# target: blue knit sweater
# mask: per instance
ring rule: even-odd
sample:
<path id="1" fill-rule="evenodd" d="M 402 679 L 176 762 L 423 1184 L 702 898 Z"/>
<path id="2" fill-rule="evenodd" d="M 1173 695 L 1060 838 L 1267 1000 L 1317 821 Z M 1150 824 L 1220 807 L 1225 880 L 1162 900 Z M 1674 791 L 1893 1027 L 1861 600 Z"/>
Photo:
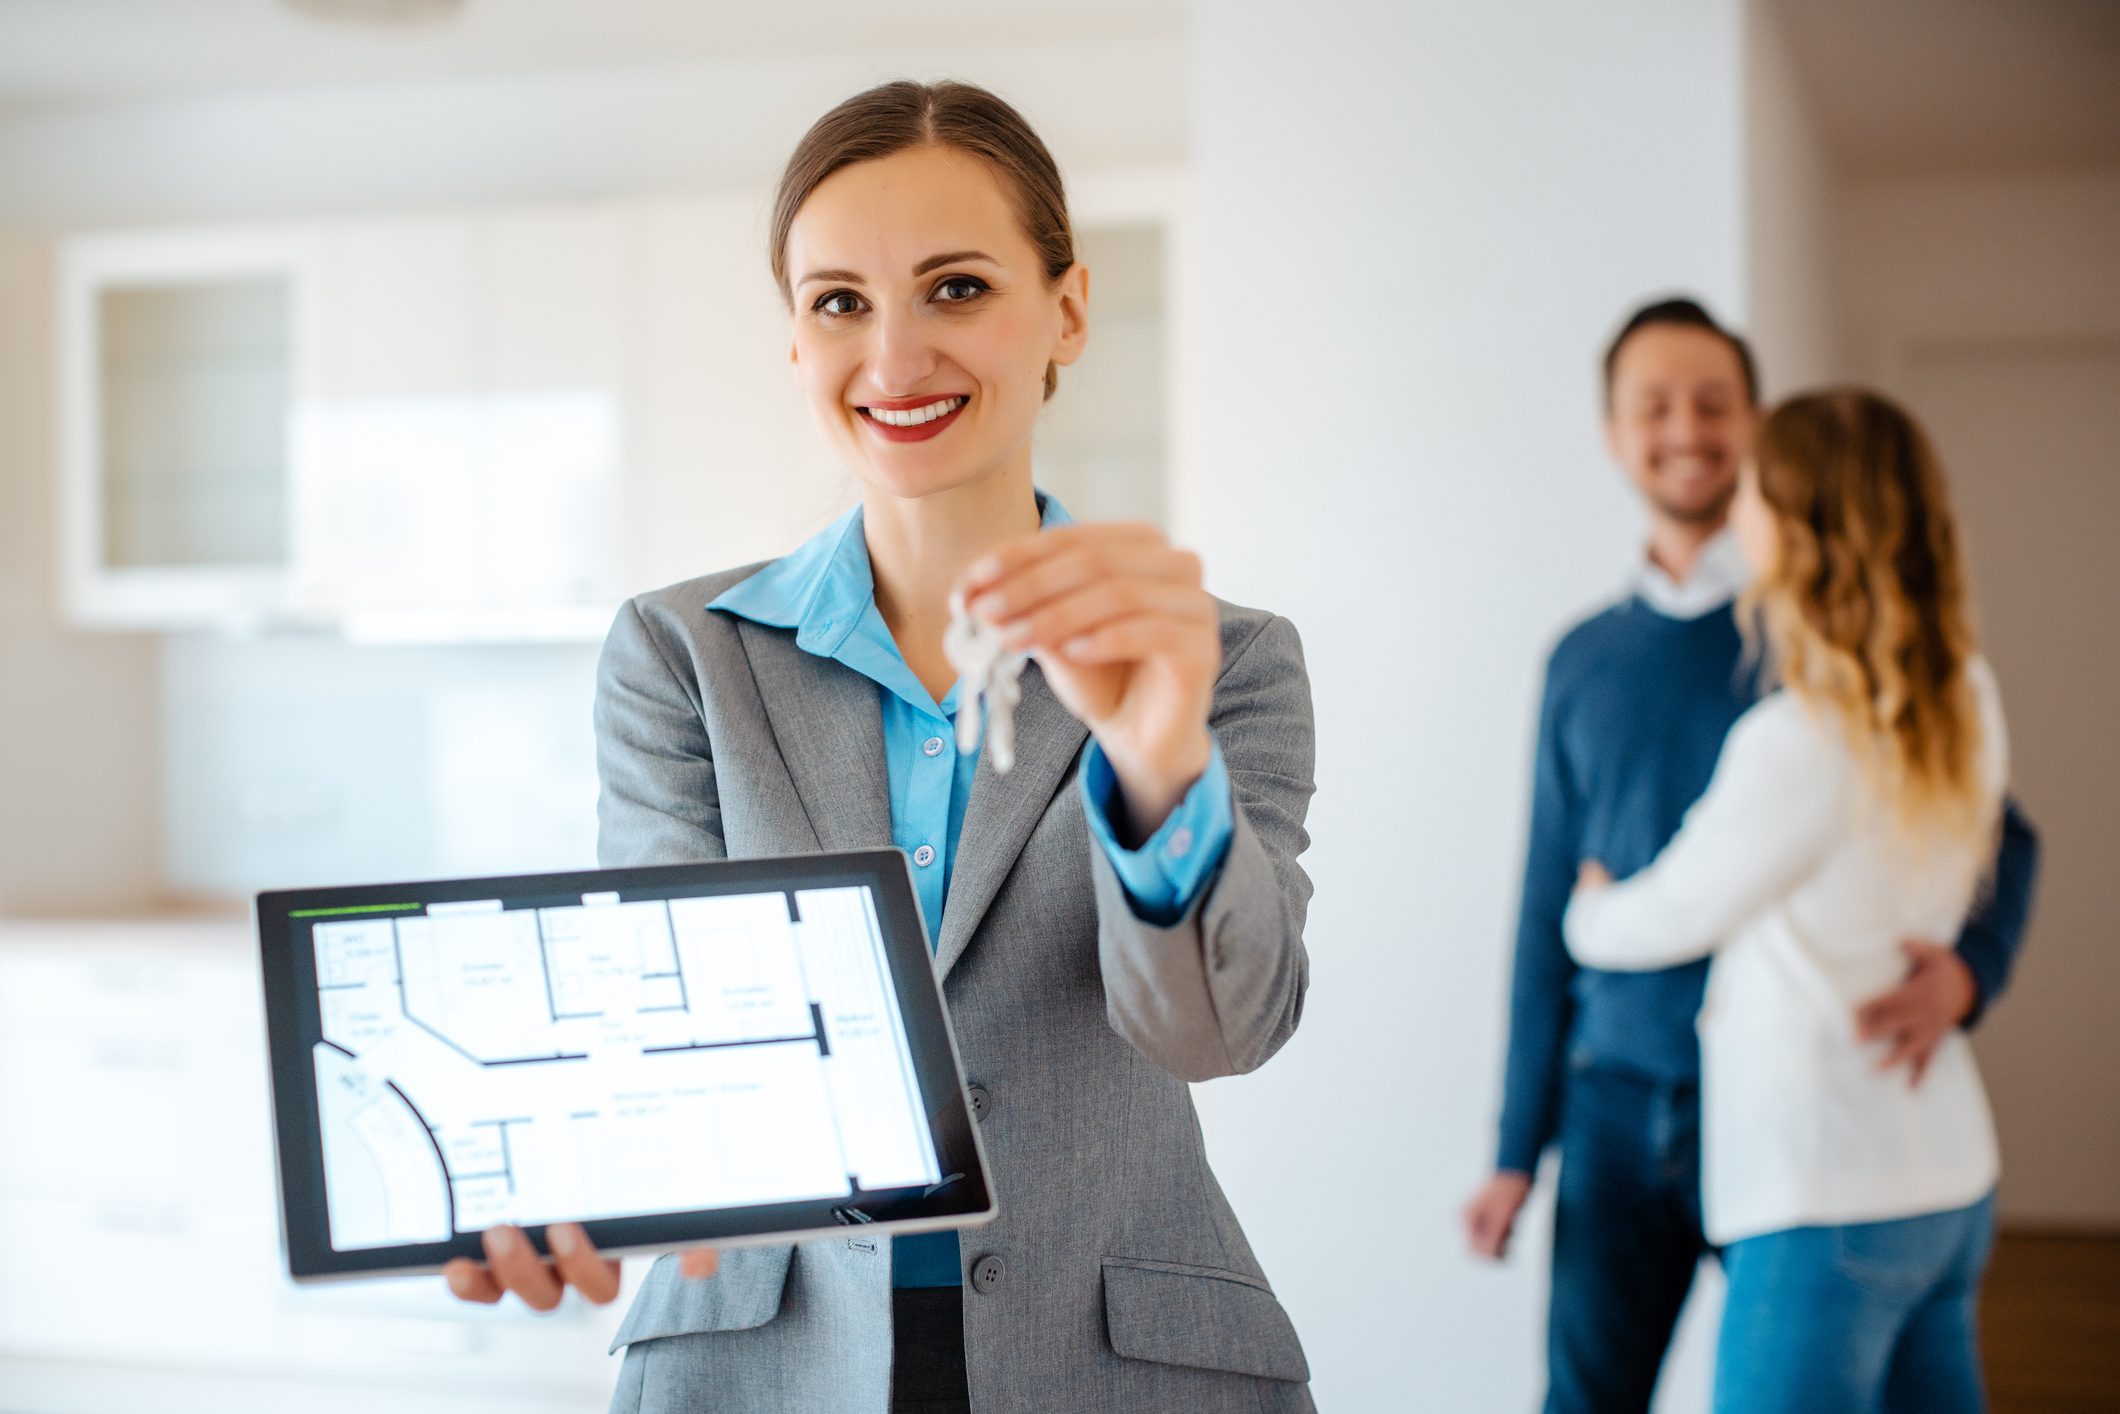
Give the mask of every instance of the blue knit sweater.
<path id="1" fill-rule="evenodd" d="M 1568 1067 L 1612 1066 L 1658 1081 L 1692 1082 L 1700 1067 L 1693 1023 L 1703 998 L 1707 961 L 1648 973 L 1611 973 L 1577 967 L 1565 951 L 1561 923 L 1581 860 L 1595 858 L 1621 879 L 1652 863 L 1710 780 L 1726 733 L 1757 696 L 1731 608 L 1687 620 L 1670 618 L 1635 596 L 1577 625 L 1558 645 L 1548 662 L 1535 764 L 1532 821 L 1517 939 L 1498 1167 L 1530 1172 L 1557 1129 L 1563 1080 Z M 2013 804 L 2006 813 L 2003 846 L 1994 884 L 1958 942 L 1980 991 L 1975 1013 L 2003 990 L 2024 930 L 2036 871 L 2037 840 Z"/>

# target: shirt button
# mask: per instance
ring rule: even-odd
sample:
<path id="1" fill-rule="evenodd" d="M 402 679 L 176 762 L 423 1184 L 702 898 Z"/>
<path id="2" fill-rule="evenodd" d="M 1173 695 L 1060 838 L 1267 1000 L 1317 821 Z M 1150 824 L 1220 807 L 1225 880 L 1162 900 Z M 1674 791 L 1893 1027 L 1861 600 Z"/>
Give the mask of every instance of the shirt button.
<path id="1" fill-rule="evenodd" d="M 1167 853 L 1174 858 L 1181 858 L 1189 852 L 1193 844 L 1193 836 L 1189 828 L 1181 826 L 1173 832 L 1166 845 Z"/>
<path id="2" fill-rule="evenodd" d="M 975 1084 L 968 1087 L 966 1096 L 971 1114 L 976 1121 L 982 1122 L 991 1105 L 991 1097 L 989 1092 L 981 1086 Z"/>
<path id="3" fill-rule="evenodd" d="M 935 850 L 930 846 L 923 844 L 914 851 L 912 857 L 917 867 L 927 867 L 932 863 L 935 857 Z"/>
<path id="4" fill-rule="evenodd" d="M 974 1288 L 981 1294 L 991 1294 L 1000 1284 L 1005 1269 L 1003 1261 L 998 1255 L 987 1255 L 978 1260 L 972 1267 L 971 1275 Z"/>
<path id="5" fill-rule="evenodd" d="M 930 757 L 938 756 L 943 751 L 945 744 L 941 737 L 936 736 L 928 739 L 924 742 L 922 748 L 926 755 Z"/>

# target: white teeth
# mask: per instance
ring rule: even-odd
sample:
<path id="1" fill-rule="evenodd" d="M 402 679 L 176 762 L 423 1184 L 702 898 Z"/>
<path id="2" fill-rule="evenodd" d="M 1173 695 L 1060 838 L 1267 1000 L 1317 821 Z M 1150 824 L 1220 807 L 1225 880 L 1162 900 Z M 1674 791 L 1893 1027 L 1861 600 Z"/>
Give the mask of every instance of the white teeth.
<path id="1" fill-rule="evenodd" d="M 963 405 L 966 399 L 952 396 L 916 409 L 902 410 L 891 410 L 871 407 L 866 410 L 872 418 L 890 425 L 904 427 L 917 426 L 953 412 Z"/>

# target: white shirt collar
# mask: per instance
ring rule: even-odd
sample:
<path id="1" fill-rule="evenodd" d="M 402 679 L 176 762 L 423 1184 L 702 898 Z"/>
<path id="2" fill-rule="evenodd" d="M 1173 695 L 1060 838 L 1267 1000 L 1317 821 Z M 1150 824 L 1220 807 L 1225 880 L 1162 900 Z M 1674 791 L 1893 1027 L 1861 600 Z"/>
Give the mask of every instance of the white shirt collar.
<path id="1" fill-rule="evenodd" d="M 1668 617 L 1683 620 L 1697 619 L 1730 603 L 1748 583 L 1751 575 L 1737 544 L 1734 532 L 1727 526 L 1704 543 L 1688 577 L 1681 583 L 1645 554 L 1632 586 L 1654 610 Z"/>

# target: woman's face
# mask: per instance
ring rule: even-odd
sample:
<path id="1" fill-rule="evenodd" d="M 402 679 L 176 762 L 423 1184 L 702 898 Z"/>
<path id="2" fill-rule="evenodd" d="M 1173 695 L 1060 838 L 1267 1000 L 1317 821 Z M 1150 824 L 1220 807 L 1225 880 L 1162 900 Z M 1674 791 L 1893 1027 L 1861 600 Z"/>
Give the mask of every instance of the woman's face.
<path id="1" fill-rule="evenodd" d="M 1729 519 L 1741 553 L 1755 576 L 1764 577 L 1773 571 L 1779 555 L 1779 536 L 1776 515 L 1761 493 L 1757 465 L 1748 461 L 1741 469 L 1736 492 L 1730 508 Z"/>
<path id="2" fill-rule="evenodd" d="M 1002 184 L 983 161 L 954 149 L 929 146 L 846 167 L 818 185 L 791 224 L 785 257 L 792 288 L 794 369 L 819 429 L 848 468 L 870 488 L 912 499 L 954 489 L 1027 461 L 1048 361 L 1070 365 L 1086 342 L 1087 271 L 1078 264 L 1052 286 Z"/>

